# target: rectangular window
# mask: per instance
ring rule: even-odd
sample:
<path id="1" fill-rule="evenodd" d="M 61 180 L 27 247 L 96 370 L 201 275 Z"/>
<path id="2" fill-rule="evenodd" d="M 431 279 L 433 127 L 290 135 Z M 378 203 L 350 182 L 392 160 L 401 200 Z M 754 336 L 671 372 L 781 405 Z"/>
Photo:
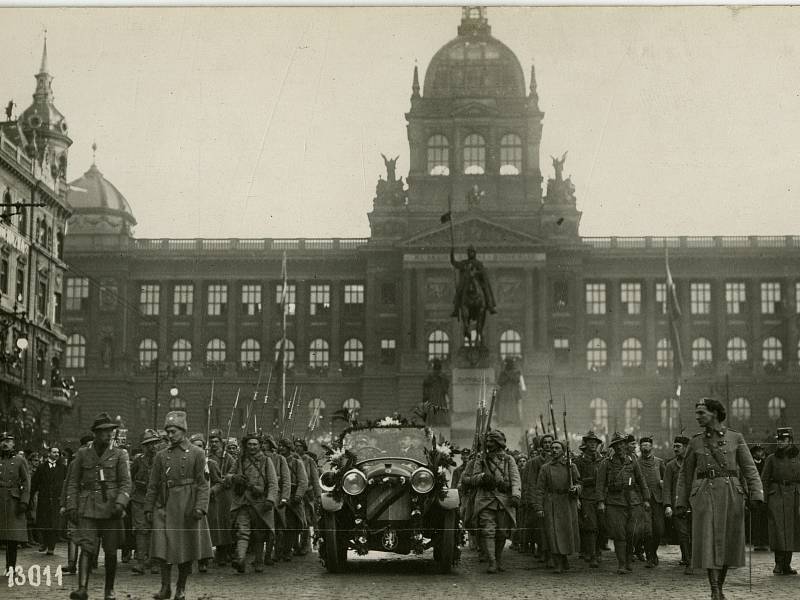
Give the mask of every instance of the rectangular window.
<path id="1" fill-rule="evenodd" d="M 725 287 L 725 292 L 726 310 L 727 314 L 732 315 L 740 314 L 744 312 L 744 304 L 746 301 L 746 286 L 744 282 L 726 282 Z"/>
<path id="2" fill-rule="evenodd" d="M 660 282 L 655 284 L 655 292 L 656 310 L 658 314 L 666 315 L 668 307 L 667 304 L 667 287 L 666 282 Z"/>
<path id="3" fill-rule="evenodd" d="M 364 292 L 364 284 L 345 284 L 344 289 L 344 300 L 345 308 L 356 306 L 363 306 L 365 293 Z"/>
<path id="4" fill-rule="evenodd" d="M 9 283 L 9 276 L 10 272 L 9 259 L 7 256 L 3 256 L 0 260 L 0 292 L 5 295 L 9 294 L 8 293 Z"/>
<path id="5" fill-rule="evenodd" d="M 193 313 L 193 296 L 194 288 L 193 284 L 175 284 L 173 292 L 173 314 L 176 316 L 191 316 Z"/>
<path id="6" fill-rule="evenodd" d="M 569 339 L 564 337 L 557 337 L 553 339 L 553 346 L 555 358 L 557 362 L 564 364 L 569 362 L 570 346 Z"/>
<path id="7" fill-rule="evenodd" d="M 227 285 L 223 284 L 209 284 L 207 292 L 207 315 L 212 316 L 221 316 L 227 314 Z"/>
<path id="8" fill-rule="evenodd" d="M 48 294 L 47 290 L 48 286 L 46 277 L 40 277 L 37 283 L 37 290 L 36 303 L 37 313 L 45 317 L 48 317 L 47 308 L 47 300 Z"/>
<path id="9" fill-rule="evenodd" d="M 140 312 L 144 315 L 153 316 L 159 315 L 160 295 L 160 288 L 159 284 L 142 284 L 140 287 Z"/>
<path id="10" fill-rule="evenodd" d="M 261 296 L 261 286 L 257 284 L 244 284 L 241 291 L 242 295 L 242 314 L 250 316 L 260 315 L 262 307 Z"/>
<path id="11" fill-rule="evenodd" d="M 381 293 L 381 303 L 385 305 L 394 305 L 396 302 L 396 284 L 393 282 L 385 282 L 380 285 Z"/>
<path id="12" fill-rule="evenodd" d="M 635 282 L 624 282 L 620 284 L 620 299 L 624 308 L 625 314 L 632 315 L 636 315 L 641 314 L 641 304 L 642 300 L 641 283 Z"/>
<path id="13" fill-rule="evenodd" d="M 54 293 L 54 319 L 56 323 L 60 324 L 62 321 L 62 293 Z"/>
<path id="14" fill-rule="evenodd" d="M 568 308 L 568 285 L 567 281 L 561 280 L 553 282 L 553 310 L 557 312 L 565 310 Z"/>
<path id="15" fill-rule="evenodd" d="M 606 314 L 606 283 L 587 283 L 585 287 L 586 293 L 586 310 L 587 314 L 595 314 L 599 315 Z"/>
<path id="16" fill-rule="evenodd" d="M 16 291 L 15 298 L 16 302 L 24 304 L 25 298 L 26 274 L 24 262 L 18 260 L 17 264 L 16 279 Z M 87 281 L 87 296 L 88 294 L 88 279 Z"/>
<path id="17" fill-rule="evenodd" d="M 330 308 L 330 285 L 326 284 L 315 284 L 310 286 L 310 315 L 315 316 L 319 316 L 327 314 Z"/>
<path id="18" fill-rule="evenodd" d="M 391 365 L 395 364 L 396 358 L 396 340 L 392 338 L 381 339 L 381 363 L 384 364 Z"/>
<path id="19" fill-rule="evenodd" d="M 88 278 L 67 278 L 66 285 L 66 311 L 72 311 L 85 310 L 88 306 L 89 286 L 89 282 Z M 18 285 L 19 283 L 19 272 L 18 270 Z M 22 280 L 25 280 L 23 275 Z"/>
<path id="20" fill-rule="evenodd" d="M 698 315 L 706 315 L 711 313 L 711 284 L 708 282 L 692 282 L 690 285 L 690 308 L 691 314 Z"/>
<path id="21" fill-rule="evenodd" d="M 285 314 L 291 316 L 295 315 L 296 311 L 296 284 L 287 284 L 285 303 Z M 283 293 L 283 285 L 279 283 L 276 287 L 276 303 L 279 307 L 284 300 Z"/>
<path id="22" fill-rule="evenodd" d="M 761 314 L 775 314 L 780 312 L 781 302 L 781 287 L 780 282 L 771 282 L 761 282 Z"/>

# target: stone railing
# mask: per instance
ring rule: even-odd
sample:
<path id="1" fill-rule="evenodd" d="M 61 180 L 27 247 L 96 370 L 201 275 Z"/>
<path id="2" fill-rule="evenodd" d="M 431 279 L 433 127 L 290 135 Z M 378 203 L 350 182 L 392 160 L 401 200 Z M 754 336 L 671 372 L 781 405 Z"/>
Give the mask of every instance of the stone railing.
<path id="1" fill-rule="evenodd" d="M 336 250 L 353 250 L 368 244 L 368 238 L 312 238 L 308 239 L 264 238 L 245 239 L 235 238 L 211 239 L 145 239 L 133 239 L 133 249 L 137 251 L 152 252 L 167 251 L 178 252 L 279 251 L 288 250 L 311 251 Z"/>
<path id="2" fill-rule="evenodd" d="M 590 247 L 600 249 L 641 249 L 686 248 L 690 249 L 717 248 L 800 248 L 800 235 L 788 235 L 786 236 L 691 236 L 649 237 L 583 237 L 582 242 Z"/>

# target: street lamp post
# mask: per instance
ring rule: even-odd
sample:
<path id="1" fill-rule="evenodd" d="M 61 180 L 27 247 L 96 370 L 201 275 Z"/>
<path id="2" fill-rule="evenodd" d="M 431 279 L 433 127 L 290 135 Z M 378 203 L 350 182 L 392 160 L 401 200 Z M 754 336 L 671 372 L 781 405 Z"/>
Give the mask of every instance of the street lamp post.
<path id="1" fill-rule="evenodd" d="M 155 383 L 154 390 L 153 413 L 153 428 L 157 430 L 158 429 L 159 409 L 159 392 L 160 386 L 163 382 L 163 378 L 158 360 L 156 357 L 155 364 Z M 164 372 L 164 376 L 169 376 L 172 380 L 172 385 L 169 391 L 170 398 L 175 398 L 179 395 L 179 390 L 174 380 L 176 375 L 176 368 L 174 367 L 167 366 Z"/>

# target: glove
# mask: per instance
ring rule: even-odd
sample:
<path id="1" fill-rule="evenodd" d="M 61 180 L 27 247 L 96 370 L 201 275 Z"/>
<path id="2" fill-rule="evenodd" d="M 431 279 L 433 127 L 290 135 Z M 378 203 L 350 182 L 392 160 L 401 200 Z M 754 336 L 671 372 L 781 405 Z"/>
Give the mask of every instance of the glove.
<path id="1" fill-rule="evenodd" d="M 651 506 L 649 502 L 650 501 L 644 501 L 643 504 L 644 509 L 649 512 L 651 510 Z"/>
<path id="2" fill-rule="evenodd" d="M 148 524 L 152 524 L 153 522 L 153 513 L 151 512 L 145 512 L 145 517 Z"/>
<path id="3" fill-rule="evenodd" d="M 605 512 L 606 508 L 604 502 L 600 501 L 597 505 L 597 510 L 601 512 Z"/>
<path id="4" fill-rule="evenodd" d="M 668 507 L 665 507 L 665 517 L 667 518 L 671 518 L 673 514 L 673 511 L 671 507 L 670 506 L 666 506 Z"/>
<path id="5" fill-rule="evenodd" d="M 204 514 L 202 510 L 195 508 L 192 512 L 192 518 L 196 521 L 201 521 L 204 516 Z"/>
<path id="6" fill-rule="evenodd" d="M 288 504 L 288 500 L 286 498 L 282 498 L 279 502 L 279 507 L 283 507 L 287 505 Z"/>
<path id="7" fill-rule="evenodd" d="M 77 523 L 77 510 L 73 508 L 74 509 L 66 509 L 65 512 L 66 517 L 67 521 L 73 523 Z"/>
<path id="8" fill-rule="evenodd" d="M 515 508 L 520 506 L 520 497 L 518 496 L 511 496 L 509 500 L 509 504 L 510 506 Z"/>
<path id="9" fill-rule="evenodd" d="M 21 502 L 17 504 L 16 511 L 17 515 L 23 515 L 27 512 L 28 508 L 28 504 Z"/>
<path id="10" fill-rule="evenodd" d="M 117 518 L 122 518 L 124 514 L 124 508 L 122 504 L 118 503 L 116 503 L 112 512 L 112 518 L 119 519 Z"/>

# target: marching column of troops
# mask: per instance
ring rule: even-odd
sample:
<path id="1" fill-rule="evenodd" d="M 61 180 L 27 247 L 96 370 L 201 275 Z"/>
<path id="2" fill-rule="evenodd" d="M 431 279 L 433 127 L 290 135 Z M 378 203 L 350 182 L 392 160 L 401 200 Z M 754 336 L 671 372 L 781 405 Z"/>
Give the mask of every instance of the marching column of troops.
<path id="1" fill-rule="evenodd" d="M 77 588 L 70 593 L 71 600 L 88 600 L 92 570 L 97 568 L 100 548 L 104 555 L 104 600 L 113 600 L 119 550 L 125 563 L 130 549 L 136 550 L 132 574 L 161 573 L 161 586 L 152 597 L 157 600 L 185 600 L 187 582 L 195 564 L 198 572 L 205 573 L 212 559 L 220 568 L 229 565 L 237 572 L 246 573 L 249 559 L 256 574 L 264 571 L 264 566 L 307 554 L 311 549 L 313 527 L 321 494 L 316 458 L 303 440 L 275 439 L 270 435 L 246 434 L 241 449 L 235 439 L 226 439 L 221 430 L 211 430 L 207 446 L 203 434 L 190 434 L 185 411 L 168 412 L 163 431 L 144 430 L 137 455 L 132 458 L 114 441 L 118 424 L 105 413 L 98 415 L 69 465 L 58 460 L 58 449 L 52 449 L 47 461 L 32 474 L 27 459 L 15 450 L 13 434 L 0 433 L 0 544 L 5 545 L 6 571 L 17 568 L 17 548 L 31 540 L 27 518 L 32 500 L 37 502 L 37 525 L 42 550 L 52 555 L 57 541 L 66 536 L 68 561 L 63 574 L 77 574 Z M 173 566 L 177 572 L 173 596 Z"/>
<path id="2" fill-rule="evenodd" d="M 763 446 L 754 446 L 755 461 L 742 435 L 724 425 L 726 410 L 720 402 L 705 397 L 695 404 L 695 419 L 702 430 L 692 437 L 676 436 L 672 446 L 674 457 L 666 462 L 654 455 L 652 437 L 639 438 L 640 456 L 635 453 L 637 442 L 633 436 L 614 433 L 603 452 L 601 439 L 591 431 L 582 437 L 581 454 L 573 458 L 563 443 L 547 433 L 537 439 L 537 447 L 516 463 L 507 449 L 504 434 L 496 429 L 488 432 L 477 453 L 462 452 L 463 463 L 454 472 L 450 484 L 460 490 L 462 519 L 470 539 L 470 547 L 478 551 L 479 561 L 487 564 L 487 573 L 503 571 L 502 555 L 507 537 L 520 552 L 531 553 L 556 574 L 570 570 L 569 556 L 577 554 L 593 568 L 600 568 L 600 555 L 609 540 L 613 542 L 617 575 L 632 573 L 635 559 L 651 570 L 659 565 L 658 548 L 666 539 L 668 528 L 679 547 L 684 574 L 691 575 L 696 568 L 706 570 L 712 600 L 723 600 L 727 569 L 746 565 L 745 547 L 747 524 L 752 531 L 752 544 L 758 547 L 762 529 L 768 530 L 768 543 L 775 556 L 775 575 L 797 575 L 791 565 L 792 553 L 800 551 L 800 456 L 790 427 L 777 429 L 775 451 L 762 461 Z M 766 526 L 757 525 L 763 517 Z"/>

